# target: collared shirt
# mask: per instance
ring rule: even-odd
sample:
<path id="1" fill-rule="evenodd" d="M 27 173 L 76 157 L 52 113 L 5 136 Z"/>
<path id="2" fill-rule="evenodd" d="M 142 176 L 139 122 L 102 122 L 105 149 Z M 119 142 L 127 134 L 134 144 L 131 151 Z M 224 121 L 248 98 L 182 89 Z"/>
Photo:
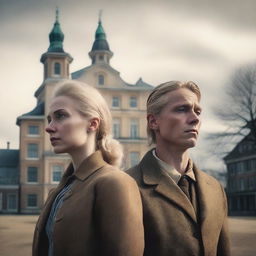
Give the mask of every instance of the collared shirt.
<path id="1" fill-rule="evenodd" d="M 182 175 L 182 174 L 177 171 L 174 167 L 161 160 L 161 159 L 157 157 L 155 148 L 152 152 L 153 156 L 155 157 L 159 164 L 162 170 L 164 170 L 172 179 L 177 185 L 179 181 Z M 193 170 L 193 163 L 191 159 L 189 159 L 188 163 L 187 170 L 184 174 L 191 178 L 193 181 L 197 181 L 196 180 Z"/>
<path id="2" fill-rule="evenodd" d="M 48 238 L 49 244 L 48 252 L 48 256 L 52 256 L 54 255 L 53 250 L 54 250 L 53 237 L 53 231 L 55 222 L 55 218 L 59 209 L 60 209 L 63 203 L 64 196 L 65 196 L 68 191 L 70 191 L 73 184 L 74 178 L 75 180 L 74 176 L 70 176 L 67 183 L 63 188 L 57 195 L 52 205 L 51 209 L 46 225 L 45 230 Z"/>

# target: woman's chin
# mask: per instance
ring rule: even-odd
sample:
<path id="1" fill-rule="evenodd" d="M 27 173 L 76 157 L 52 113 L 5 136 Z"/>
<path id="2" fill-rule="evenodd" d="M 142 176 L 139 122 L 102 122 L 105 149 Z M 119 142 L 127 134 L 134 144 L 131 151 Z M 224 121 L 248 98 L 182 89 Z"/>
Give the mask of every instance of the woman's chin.
<path id="1" fill-rule="evenodd" d="M 54 147 L 53 150 L 55 154 L 67 153 L 65 151 L 65 150 L 62 149 L 58 147 Z"/>

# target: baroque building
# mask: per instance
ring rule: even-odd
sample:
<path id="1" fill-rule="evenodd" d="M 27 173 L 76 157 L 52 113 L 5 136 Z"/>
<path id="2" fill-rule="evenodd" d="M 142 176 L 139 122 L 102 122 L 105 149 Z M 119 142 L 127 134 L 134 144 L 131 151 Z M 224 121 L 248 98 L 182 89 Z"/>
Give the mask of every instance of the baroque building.
<path id="1" fill-rule="evenodd" d="M 229 215 L 252 215 L 256 216 L 256 147 L 255 143 L 251 138 L 250 134 L 242 139 L 227 156 L 225 156 L 224 160 L 227 166 L 227 193 L 229 208 Z"/>
<path id="2" fill-rule="evenodd" d="M 18 117 L 17 124 L 20 128 L 20 146 L 19 157 L 20 179 L 20 196 L 19 201 L 21 213 L 38 213 L 47 197 L 50 190 L 57 185 L 65 169 L 70 161 L 68 155 L 64 154 L 55 155 L 53 151 L 48 136 L 45 131 L 47 123 L 45 116 L 48 112 L 50 99 L 57 83 L 64 79 L 76 79 L 95 87 L 99 90 L 106 100 L 111 110 L 113 121 L 113 135 L 123 145 L 125 158 L 123 164 L 124 170 L 136 164 L 148 149 L 146 131 L 146 100 L 148 95 L 154 87 L 146 83 L 141 78 L 134 84 L 127 83 L 120 77 L 120 73 L 110 65 L 110 60 L 113 55 L 106 38 L 106 34 L 103 28 L 101 20 L 99 20 L 95 35 L 95 39 L 89 55 L 91 59 L 91 65 L 75 72 L 70 75 L 69 67 L 73 59 L 70 54 L 66 53 L 63 48 L 64 35 L 60 28 L 60 24 L 58 20 L 58 11 L 56 11 L 56 20 L 52 30 L 49 35 L 50 45 L 47 51 L 41 57 L 41 61 L 44 67 L 44 78 L 42 83 L 35 93 L 37 101 L 35 108 L 31 111 Z"/>

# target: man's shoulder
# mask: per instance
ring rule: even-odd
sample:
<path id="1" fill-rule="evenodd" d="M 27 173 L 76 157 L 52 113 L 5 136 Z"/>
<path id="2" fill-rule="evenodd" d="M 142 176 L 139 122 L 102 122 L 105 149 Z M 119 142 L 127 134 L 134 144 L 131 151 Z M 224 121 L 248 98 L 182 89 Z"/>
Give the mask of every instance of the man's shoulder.
<path id="1" fill-rule="evenodd" d="M 198 178 L 209 184 L 217 186 L 217 187 L 221 187 L 222 186 L 220 182 L 214 177 L 202 170 L 197 168 L 196 167 L 194 171 L 197 178 Z"/>

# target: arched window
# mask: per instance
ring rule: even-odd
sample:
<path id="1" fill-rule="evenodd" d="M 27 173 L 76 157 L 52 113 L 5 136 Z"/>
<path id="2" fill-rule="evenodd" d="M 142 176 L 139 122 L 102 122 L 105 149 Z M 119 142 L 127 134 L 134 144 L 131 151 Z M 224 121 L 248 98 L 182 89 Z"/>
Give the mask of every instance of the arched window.
<path id="1" fill-rule="evenodd" d="M 104 76 L 103 75 L 99 75 L 98 78 L 98 84 L 100 85 L 104 85 Z"/>
<path id="2" fill-rule="evenodd" d="M 57 62 L 55 63 L 54 64 L 54 74 L 56 75 L 60 75 L 61 73 L 61 64 Z"/>

